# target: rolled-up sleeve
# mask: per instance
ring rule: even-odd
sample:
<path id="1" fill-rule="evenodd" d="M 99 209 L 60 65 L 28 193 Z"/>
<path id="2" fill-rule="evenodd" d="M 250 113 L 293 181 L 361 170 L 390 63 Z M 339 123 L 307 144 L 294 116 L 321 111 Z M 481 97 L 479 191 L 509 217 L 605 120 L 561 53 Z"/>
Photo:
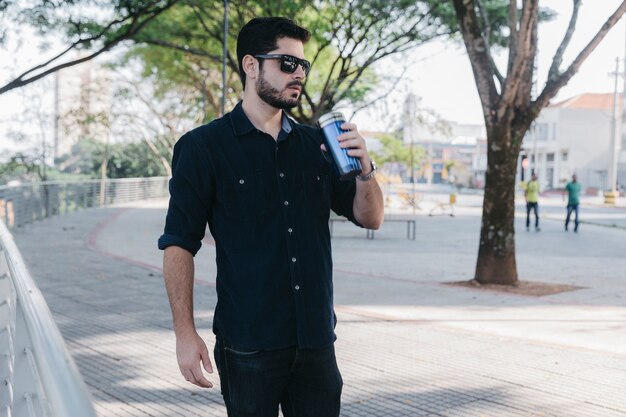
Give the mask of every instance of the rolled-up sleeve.
<path id="1" fill-rule="evenodd" d="M 208 157 L 196 143 L 198 139 L 192 133 L 188 133 L 179 139 L 174 148 L 172 163 L 172 177 L 169 183 L 170 198 L 164 231 L 158 241 L 158 248 L 162 250 L 170 246 L 178 246 L 195 255 L 201 247 L 201 242 L 205 234 L 206 226 L 209 219 L 214 190 L 214 184 L 213 171 Z"/>
<path id="2" fill-rule="evenodd" d="M 341 180 L 334 170 L 332 170 L 331 179 L 332 194 L 331 197 L 331 209 L 337 214 L 345 217 L 359 227 L 364 227 L 355 219 L 353 208 L 354 200 L 356 193 L 356 180 L 348 180 L 350 181 Z"/>

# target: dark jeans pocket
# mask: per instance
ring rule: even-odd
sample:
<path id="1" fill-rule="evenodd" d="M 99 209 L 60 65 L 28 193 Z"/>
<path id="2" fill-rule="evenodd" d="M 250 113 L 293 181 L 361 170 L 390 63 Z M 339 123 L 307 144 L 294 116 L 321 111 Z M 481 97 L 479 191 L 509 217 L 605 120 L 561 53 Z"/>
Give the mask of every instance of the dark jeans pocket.
<path id="1" fill-rule="evenodd" d="M 228 411 L 228 415 L 232 417 L 257 417 L 274 416 L 278 415 L 278 409 L 285 387 L 289 380 L 289 372 L 290 366 L 293 362 L 293 350 L 265 351 L 245 350 L 222 345 L 220 349 L 221 361 L 223 369 L 220 373 L 220 379 L 222 386 L 222 392 Z"/>
<path id="2" fill-rule="evenodd" d="M 224 350 L 234 355 L 248 357 L 253 356 L 258 354 L 262 351 L 259 350 L 249 351 L 238 350 L 228 347 L 224 347 Z"/>

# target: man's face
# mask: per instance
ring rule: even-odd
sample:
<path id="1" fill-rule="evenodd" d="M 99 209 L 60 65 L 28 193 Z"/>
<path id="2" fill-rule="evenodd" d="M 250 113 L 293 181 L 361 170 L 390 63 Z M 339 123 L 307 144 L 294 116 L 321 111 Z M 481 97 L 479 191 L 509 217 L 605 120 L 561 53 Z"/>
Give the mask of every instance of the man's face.
<path id="1" fill-rule="evenodd" d="M 577 176 L 575 175 L 572 176 L 572 181 L 575 182 L 577 181 Z"/>
<path id="2" fill-rule="evenodd" d="M 531 177 L 534 182 L 535 180 L 536 182 L 537 178 L 536 174 L 532 174 L 532 177 Z"/>
<path id="3" fill-rule="evenodd" d="M 257 79 L 255 85 L 257 95 L 264 101 L 273 107 L 281 109 L 286 109 L 296 107 L 299 101 L 302 89 L 302 84 L 306 76 L 304 71 L 301 66 L 297 66 L 296 70 L 290 74 L 280 71 L 281 63 L 280 59 L 264 59 Z M 289 38 L 280 38 L 277 42 L 277 49 L 267 54 L 282 54 L 291 55 L 304 60 L 303 45 L 301 41 Z"/>

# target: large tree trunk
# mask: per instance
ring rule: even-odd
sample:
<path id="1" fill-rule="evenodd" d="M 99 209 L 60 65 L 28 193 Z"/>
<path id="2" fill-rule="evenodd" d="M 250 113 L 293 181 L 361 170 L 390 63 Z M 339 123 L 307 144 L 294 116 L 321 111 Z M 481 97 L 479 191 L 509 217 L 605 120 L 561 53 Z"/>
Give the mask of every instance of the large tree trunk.
<path id="1" fill-rule="evenodd" d="M 480 283 L 488 283 L 508 285 L 514 285 L 518 280 L 516 267 L 514 218 L 515 206 L 515 183 L 517 159 L 520 147 L 511 138 L 511 127 L 504 124 L 496 125 L 488 130 L 488 168 L 486 174 L 486 178 L 479 248 L 476 270 L 474 279 Z"/>
<path id="2" fill-rule="evenodd" d="M 506 76 L 501 75 L 490 51 L 490 30 L 489 19 L 481 0 L 453 0 L 457 20 L 469 57 L 482 106 L 488 140 L 488 160 L 479 251 L 475 275 L 475 280 L 481 283 L 513 285 L 517 282 L 514 221 L 515 203 L 515 178 L 517 161 L 522 139 L 530 124 L 557 93 L 572 77 L 586 59 L 626 11 L 626 0 L 624 0 L 587 45 L 564 71 L 560 69 L 563 56 L 573 34 L 581 0 L 574 0 L 574 10 L 566 33 L 553 59 L 546 84 L 542 92 L 534 100 L 532 94 L 534 63 L 537 51 L 537 27 L 539 19 L 539 0 L 509 1 L 508 16 L 510 30 Z"/>

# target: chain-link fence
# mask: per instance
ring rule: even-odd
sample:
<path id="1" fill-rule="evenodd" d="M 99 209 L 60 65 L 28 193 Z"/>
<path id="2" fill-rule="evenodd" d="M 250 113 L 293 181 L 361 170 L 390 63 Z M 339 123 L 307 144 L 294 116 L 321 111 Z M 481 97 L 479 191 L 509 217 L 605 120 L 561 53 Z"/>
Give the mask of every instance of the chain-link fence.
<path id="1" fill-rule="evenodd" d="M 168 196 L 168 177 L 151 177 L 149 178 L 134 178 L 78 181 L 74 182 L 64 182 L 50 181 L 14 186 L 0 186 L 0 217 L 9 228 L 18 227 L 34 221 L 84 208 L 97 207 L 159 197 Z"/>

